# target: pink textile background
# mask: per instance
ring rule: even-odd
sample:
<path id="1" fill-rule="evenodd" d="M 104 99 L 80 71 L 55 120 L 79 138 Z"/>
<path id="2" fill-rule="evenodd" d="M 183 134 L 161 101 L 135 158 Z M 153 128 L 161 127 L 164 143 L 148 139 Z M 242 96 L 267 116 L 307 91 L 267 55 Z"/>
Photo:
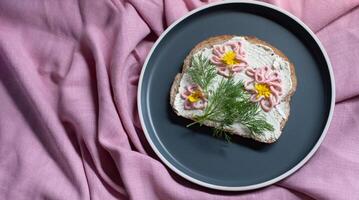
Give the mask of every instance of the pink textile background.
<path id="1" fill-rule="evenodd" d="M 190 10 L 208 2 L 197 0 L 30 0 L 1 0 L 0 5 L 0 199 L 133 199 L 137 200 L 168 199 L 190 200 L 197 199 L 359 199 L 359 4 L 359 0 L 310 0 L 296 1 L 274 0 L 269 2 L 285 9 L 302 19 L 320 38 L 327 50 L 332 61 L 336 80 L 337 102 L 333 120 L 325 141 L 313 158 L 294 175 L 270 187 L 250 192 L 222 192 L 206 189 L 187 182 L 170 171 L 156 158 L 145 140 L 138 118 L 136 103 L 136 93 L 139 75 L 144 60 L 155 40 L 167 26 Z"/>

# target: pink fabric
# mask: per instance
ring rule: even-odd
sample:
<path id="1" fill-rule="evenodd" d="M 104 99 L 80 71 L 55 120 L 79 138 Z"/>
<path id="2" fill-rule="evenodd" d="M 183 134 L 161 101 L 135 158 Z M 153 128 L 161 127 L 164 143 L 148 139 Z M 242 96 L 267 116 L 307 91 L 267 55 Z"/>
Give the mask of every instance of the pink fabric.
<path id="1" fill-rule="evenodd" d="M 325 141 L 313 158 L 298 172 L 281 182 L 266 188 L 249 192 L 222 192 L 210 190 L 191 184 L 168 170 L 156 157 L 146 142 L 139 123 L 136 105 L 136 90 L 141 67 L 150 48 L 158 36 L 168 25 L 188 11 L 206 3 L 198 0 L 63 0 L 59 1 L 51 0 L 2 0 L 0 6 L 0 199 L 163 199 L 359 199 L 359 78 L 359 0 L 340 1 L 335 0 L 269 1 L 286 9 L 305 21 L 317 34 L 324 44 L 331 58 L 336 78 L 337 92 L 337 104 L 331 126 Z"/>

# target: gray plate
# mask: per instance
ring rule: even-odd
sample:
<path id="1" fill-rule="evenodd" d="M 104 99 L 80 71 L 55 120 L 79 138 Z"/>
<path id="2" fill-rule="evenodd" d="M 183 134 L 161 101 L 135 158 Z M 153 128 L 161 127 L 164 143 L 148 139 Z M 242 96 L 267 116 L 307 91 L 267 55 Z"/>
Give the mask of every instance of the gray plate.
<path id="1" fill-rule="evenodd" d="M 141 75 L 138 94 L 138 104 L 141 121 L 146 137 L 153 149 L 162 161 L 171 169 L 183 177 L 193 182 L 209 188 L 225 190 L 247 190 L 266 186 L 282 179 L 294 172 L 306 162 L 314 153 L 323 139 L 331 117 L 334 105 L 334 84 L 331 67 L 326 54 L 318 39 L 314 35 L 305 25 L 296 18 L 288 13 L 273 6 L 261 2 L 229 1 L 215 4 L 195 10 L 169 27 L 156 43 L 152 49 L 144 65 Z M 221 139 L 212 137 L 212 130 L 204 127 L 185 128 L 189 121 L 175 115 L 169 104 L 169 91 L 175 76 L 181 69 L 184 58 L 196 44 L 210 37 L 223 34 L 246 35 L 257 37 L 272 44 L 286 54 L 295 65 L 298 82 L 298 88 L 292 99 L 290 117 L 279 140 L 273 144 L 262 144 L 251 140 L 235 137 L 233 143 L 228 143 Z"/>

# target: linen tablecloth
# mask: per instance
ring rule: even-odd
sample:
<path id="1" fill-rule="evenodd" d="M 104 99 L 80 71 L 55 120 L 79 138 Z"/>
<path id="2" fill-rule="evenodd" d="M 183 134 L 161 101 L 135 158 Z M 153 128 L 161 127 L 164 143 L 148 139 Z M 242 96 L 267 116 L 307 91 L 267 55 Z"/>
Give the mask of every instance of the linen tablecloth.
<path id="1" fill-rule="evenodd" d="M 167 26 L 189 11 L 209 2 L 196 0 L 4 0 L 0 2 L 0 199 L 126 199 L 145 200 L 160 199 L 164 200 L 221 199 L 359 199 L 359 0 L 338 1 L 334 0 L 268 1 L 287 10 L 303 20 L 317 35 L 323 43 L 333 64 L 336 86 L 336 106 L 332 123 L 324 142 L 312 159 L 296 173 L 282 181 L 266 188 L 248 192 L 223 192 L 206 189 L 188 182 L 167 169 L 156 157 L 146 141 L 139 122 L 136 101 L 136 93 L 140 71 L 145 58 L 154 42 Z"/>

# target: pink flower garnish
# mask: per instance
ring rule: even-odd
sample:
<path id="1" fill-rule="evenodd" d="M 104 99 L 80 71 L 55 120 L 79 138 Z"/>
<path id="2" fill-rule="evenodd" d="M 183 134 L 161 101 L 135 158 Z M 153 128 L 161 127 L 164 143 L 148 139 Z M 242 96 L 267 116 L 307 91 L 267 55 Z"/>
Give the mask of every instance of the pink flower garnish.
<path id="1" fill-rule="evenodd" d="M 211 62 L 217 66 L 218 73 L 226 77 L 227 77 L 233 74 L 233 73 L 237 73 L 241 71 L 245 68 L 247 67 L 247 63 L 245 60 L 245 53 L 242 48 L 240 42 L 232 42 L 222 45 L 215 45 L 213 48 L 212 52 L 213 56 L 211 58 Z"/>
<path id="2" fill-rule="evenodd" d="M 269 112 L 273 107 L 279 104 L 280 100 L 279 98 L 282 94 L 282 88 L 281 84 L 282 80 L 281 80 L 277 71 L 273 70 L 266 66 L 262 68 L 252 69 L 250 68 L 245 71 L 247 75 L 253 80 L 245 82 L 245 87 L 247 91 L 251 93 L 251 100 L 254 102 L 259 102 L 260 105 L 265 112 Z"/>
<path id="3" fill-rule="evenodd" d="M 184 109 L 188 110 L 197 109 L 204 109 L 207 105 L 207 100 L 204 93 L 200 87 L 196 85 L 193 84 L 186 87 L 186 91 L 184 91 L 181 95 L 182 99 L 184 99 L 185 100 L 184 105 Z"/>

